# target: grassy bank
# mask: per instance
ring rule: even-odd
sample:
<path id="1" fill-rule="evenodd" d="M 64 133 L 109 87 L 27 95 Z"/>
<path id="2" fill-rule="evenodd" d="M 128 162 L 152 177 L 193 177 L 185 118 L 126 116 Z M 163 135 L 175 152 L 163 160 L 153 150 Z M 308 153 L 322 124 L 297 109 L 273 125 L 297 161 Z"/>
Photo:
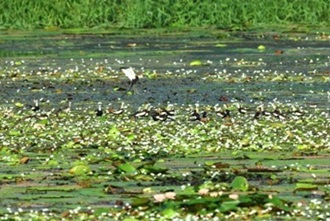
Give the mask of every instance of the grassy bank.
<path id="1" fill-rule="evenodd" d="M 125 1 L 113 0 L 106 1 L 88 0 L 56 1 L 47 1 L 37 0 L 33 1 L 25 0 L 0 1 L 0 29 L 9 29 L 62 28 L 98 28 L 102 27 L 145 28 L 176 27 L 194 27 L 209 26 L 227 29 L 247 29 L 262 25 L 266 26 L 275 24 L 284 25 L 297 24 L 322 26 L 330 23 L 330 15 L 328 11 L 330 4 L 329 0 L 311 0 L 307 1 L 295 0 L 264 1 L 254 0 L 247 1 L 233 0 L 213 0 L 203 1 L 185 0 L 181 1 L 169 0 L 165 1 L 139 0 L 129 0 Z"/>

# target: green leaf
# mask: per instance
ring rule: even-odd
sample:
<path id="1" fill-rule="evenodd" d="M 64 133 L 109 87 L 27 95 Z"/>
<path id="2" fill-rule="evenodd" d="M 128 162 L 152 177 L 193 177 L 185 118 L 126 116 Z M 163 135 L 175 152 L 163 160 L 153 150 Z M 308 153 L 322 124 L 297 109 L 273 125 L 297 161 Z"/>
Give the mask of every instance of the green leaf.
<path id="1" fill-rule="evenodd" d="M 146 206 L 147 205 L 151 202 L 149 198 L 143 197 L 139 198 L 134 198 L 131 203 L 131 206 L 134 207 Z"/>
<path id="2" fill-rule="evenodd" d="M 130 164 L 129 163 L 126 163 L 119 165 L 118 168 L 120 171 L 127 173 L 132 173 L 136 172 L 136 168 Z"/>
<path id="3" fill-rule="evenodd" d="M 259 45 L 258 48 L 259 51 L 263 51 L 267 48 L 263 45 Z"/>
<path id="4" fill-rule="evenodd" d="M 271 202 L 272 207 L 275 207 L 281 210 L 289 212 L 290 210 L 291 212 L 291 207 L 288 206 L 286 202 L 281 199 L 277 197 L 273 196 L 269 201 L 270 204 Z"/>
<path id="5" fill-rule="evenodd" d="M 237 200 L 229 200 L 231 201 L 226 201 L 221 204 L 220 209 L 221 212 L 225 212 L 232 211 L 237 209 L 237 206 L 240 202 Z"/>
<path id="6" fill-rule="evenodd" d="M 236 177 L 235 177 L 231 184 L 231 188 L 234 190 L 245 191 L 247 191 L 249 187 L 249 184 L 246 178 L 242 176 L 238 176 Z"/>
<path id="7" fill-rule="evenodd" d="M 41 119 L 39 123 L 45 125 L 47 125 L 48 121 L 47 119 L 42 119 L 42 121 Z"/>
<path id="8" fill-rule="evenodd" d="M 318 188 L 318 186 L 314 184 L 306 183 L 297 183 L 296 186 L 295 190 L 314 190 Z"/>
<path id="9" fill-rule="evenodd" d="M 149 166 L 145 166 L 144 169 L 148 171 L 150 173 L 164 173 L 168 171 L 168 168 L 160 166 L 154 165 L 147 165 Z"/>
<path id="10" fill-rule="evenodd" d="M 15 105 L 17 107 L 23 107 L 25 105 L 19 102 L 16 102 Z"/>
<path id="11" fill-rule="evenodd" d="M 13 129 L 9 131 L 9 135 L 12 136 L 20 136 L 21 134 L 21 132 L 17 130 Z"/>
<path id="12" fill-rule="evenodd" d="M 74 175 L 83 175 L 87 174 L 91 172 L 91 168 L 89 166 L 85 165 L 77 165 L 73 167 L 72 167 L 69 172 L 70 173 Z"/>
<path id="13" fill-rule="evenodd" d="M 198 60 L 194 60 L 190 62 L 190 66 L 202 66 L 203 65 L 202 61 Z"/>
<path id="14" fill-rule="evenodd" d="M 128 218 L 123 219 L 123 221 L 137 221 L 139 220 L 132 217 L 128 217 Z"/>
<path id="15" fill-rule="evenodd" d="M 227 44 L 226 44 L 219 43 L 214 46 L 216 47 L 227 47 Z"/>
<path id="16" fill-rule="evenodd" d="M 191 195 L 196 194 L 195 189 L 194 191 L 194 187 L 190 186 L 186 186 L 181 192 L 180 190 L 180 194 L 185 195 Z"/>
<path id="17" fill-rule="evenodd" d="M 132 134 L 127 135 L 127 139 L 131 141 L 133 141 L 135 138 L 136 137 L 135 134 L 132 133 Z"/>
<path id="18" fill-rule="evenodd" d="M 108 134 L 110 137 L 115 139 L 116 138 L 119 136 L 120 132 L 116 126 L 112 126 L 109 131 Z"/>
<path id="19" fill-rule="evenodd" d="M 165 218 L 170 219 L 174 218 L 177 214 L 177 213 L 174 209 L 170 208 L 165 208 L 167 209 L 164 209 L 161 213 Z"/>

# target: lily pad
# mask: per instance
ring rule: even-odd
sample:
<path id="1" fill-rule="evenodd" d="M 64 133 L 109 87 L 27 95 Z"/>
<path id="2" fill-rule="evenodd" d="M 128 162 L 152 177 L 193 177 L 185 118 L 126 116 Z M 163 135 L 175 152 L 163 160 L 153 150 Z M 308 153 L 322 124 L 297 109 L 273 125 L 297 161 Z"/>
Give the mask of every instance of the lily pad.
<path id="1" fill-rule="evenodd" d="M 232 182 L 231 185 L 230 185 L 233 190 L 246 191 L 249 189 L 249 184 L 246 178 L 241 176 L 236 176 Z"/>
<path id="2" fill-rule="evenodd" d="M 91 168 L 89 166 L 85 165 L 75 165 L 77 166 L 72 167 L 69 172 L 74 175 L 76 175 L 76 176 L 89 174 L 91 172 Z"/>
<path id="3" fill-rule="evenodd" d="M 125 163 L 118 166 L 119 171 L 121 171 L 127 173 L 135 173 L 137 171 L 135 167 L 128 163 Z"/>

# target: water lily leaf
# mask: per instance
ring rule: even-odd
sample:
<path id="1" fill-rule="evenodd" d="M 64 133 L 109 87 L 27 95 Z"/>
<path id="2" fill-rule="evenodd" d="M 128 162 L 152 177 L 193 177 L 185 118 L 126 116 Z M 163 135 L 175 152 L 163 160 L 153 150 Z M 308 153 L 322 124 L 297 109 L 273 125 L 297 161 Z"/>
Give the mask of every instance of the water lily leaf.
<path id="1" fill-rule="evenodd" d="M 157 73 L 155 72 L 148 72 L 144 73 L 147 77 L 149 79 L 156 79 L 157 77 Z"/>
<path id="2" fill-rule="evenodd" d="M 46 125 L 48 123 L 48 119 L 43 119 L 39 121 L 39 125 L 40 124 Z"/>
<path id="3" fill-rule="evenodd" d="M 83 175 L 87 174 L 91 172 L 91 168 L 89 166 L 85 165 L 77 165 L 73 167 L 72 167 L 69 172 L 70 173 L 74 175 Z"/>
<path id="4" fill-rule="evenodd" d="M 150 173 L 166 173 L 168 170 L 168 168 L 160 166 L 154 165 L 148 165 L 143 168 L 148 171 Z"/>
<path id="5" fill-rule="evenodd" d="M 274 128 L 282 128 L 286 126 L 282 123 L 281 123 L 275 122 L 277 123 L 271 123 L 268 125 Z"/>
<path id="6" fill-rule="evenodd" d="M 219 199 L 208 197 L 204 198 L 199 198 L 188 200 L 188 201 L 184 203 L 184 207 L 188 209 L 192 212 L 198 212 L 202 210 L 207 208 L 210 209 L 211 207 L 215 207 L 217 206 L 216 203 L 218 200 Z"/>
<path id="7" fill-rule="evenodd" d="M 212 166 L 215 162 L 211 161 L 207 161 L 203 164 L 208 167 Z"/>
<path id="8" fill-rule="evenodd" d="M 120 132 L 116 126 L 112 126 L 109 131 L 108 134 L 109 136 L 115 139 L 116 138 L 119 136 Z"/>
<path id="9" fill-rule="evenodd" d="M 120 171 L 127 173 L 132 173 L 136 172 L 136 168 L 130 164 L 129 163 L 126 163 L 119 165 L 118 168 Z"/>
<path id="10" fill-rule="evenodd" d="M 9 135 L 12 136 L 20 136 L 21 134 L 21 132 L 17 130 L 13 129 L 9 131 Z"/>
<path id="11" fill-rule="evenodd" d="M 194 60 L 190 62 L 190 66 L 202 66 L 203 64 L 201 60 Z"/>
<path id="12" fill-rule="evenodd" d="M 132 134 L 127 135 L 127 139 L 131 141 L 133 141 L 135 139 L 136 135 L 132 133 Z"/>
<path id="13" fill-rule="evenodd" d="M 263 51 L 267 48 L 263 45 L 259 45 L 258 48 L 259 51 Z"/>
<path id="14" fill-rule="evenodd" d="M 134 178 L 135 180 L 144 181 L 153 181 L 154 179 L 155 178 L 149 175 L 139 174 L 140 175 L 136 175 Z"/>
<path id="15" fill-rule="evenodd" d="M 214 46 L 216 47 L 227 47 L 227 44 L 226 44 L 219 43 Z"/>
<path id="16" fill-rule="evenodd" d="M 282 172 L 282 170 L 278 169 L 274 169 L 266 167 L 258 166 L 256 167 L 252 167 L 247 169 L 248 172 L 269 172 L 273 173 L 278 172 Z"/>
<path id="17" fill-rule="evenodd" d="M 309 149 L 309 146 L 306 144 L 299 144 L 298 146 L 297 144 L 297 149 L 300 150 L 304 150 Z"/>
<path id="18" fill-rule="evenodd" d="M 297 183 L 295 189 L 294 188 L 294 193 L 298 191 L 310 191 L 317 190 L 318 188 L 318 186 L 314 184 L 306 183 Z"/>
<path id="19" fill-rule="evenodd" d="M 104 193 L 105 192 L 108 194 L 121 194 L 125 192 L 125 189 L 122 187 L 114 185 L 109 185 L 104 189 Z"/>
<path id="20" fill-rule="evenodd" d="M 96 217 L 103 215 L 101 214 L 105 214 L 109 212 L 109 208 L 100 208 L 96 207 L 94 212 L 95 216 L 98 216 Z"/>
<path id="21" fill-rule="evenodd" d="M 50 159 L 50 160 L 46 162 L 46 165 L 53 166 L 58 166 L 59 164 L 59 162 L 58 161 L 54 159 Z"/>
<path id="22" fill-rule="evenodd" d="M 139 198 L 134 198 L 131 203 L 131 206 L 134 207 L 145 206 L 149 204 L 151 202 L 149 198 L 143 197 Z"/>
<path id="23" fill-rule="evenodd" d="M 246 147 L 250 145 L 250 138 L 246 138 L 242 140 L 241 139 L 240 143 L 242 147 Z"/>
<path id="24" fill-rule="evenodd" d="M 25 105 L 19 102 L 16 102 L 15 105 L 17 107 L 23 107 Z"/>
<path id="25" fill-rule="evenodd" d="M 15 61 L 15 65 L 20 66 L 18 65 L 22 65 L 22 62 L 20 61 Z"/>
<path id="26" fill-rule="evenodd" d="M 240 202 L 237 200 L 229 200 L 231 201 L 226 201 L 222 203 L 221 202 L 220 210 L 221 212 L 225 212 L 232 211 L 236 210 L 238 205 Z"/>
<path id="27" fill-rule="evenodd" d="M 290 210 L 291 212 L 291 207 L 288 206 L 287 202 L 286 202 L 283 200 L 277 197 L 273 196 L 272 197 L 269 201 L 269 202 L 271 206 L 271 207 L 275 207 L 280 210 L 289 212 Z"/>
<path id="28" fill-rule="evenodd" d="M 186 186 L 180 193 L 180 194 L 185 195 L 191 195 L 196 194 L 195 189 L 194 191 L 194 187 L 190 186 Z"/>
<path id="29" fill-rule="evenodd" d="M 242 176 L 238 176 L 236 177 L 235 177 L 231 184 L 231 188 L 234 190 L 245 191 L 247 191 L 249 187 L 249 184 L 246 178 Z"/>
<path id="30" fill-rule="evenodd" d="M 66 148 L 65 149 L 67 148 L 69 149 L 73 148 L 74 144 L 75 146 L 75 142 L 74 141 L 70 141 L 62 145 L 62 148 Z"/>
<path id="31" fill-rule="evenodd" d="M 171 208 L 167 208 L 165 209 L 160 213 L 166 218 L 171 219 L 175 217 L 178 213 L 173 209 Z"/>
<path id="32" fill-rule="evenodd" d="M 128 217 L 128 218 L 123 219 L 123 221 L 137 221 L 139 220 L 132 217 Z"/>

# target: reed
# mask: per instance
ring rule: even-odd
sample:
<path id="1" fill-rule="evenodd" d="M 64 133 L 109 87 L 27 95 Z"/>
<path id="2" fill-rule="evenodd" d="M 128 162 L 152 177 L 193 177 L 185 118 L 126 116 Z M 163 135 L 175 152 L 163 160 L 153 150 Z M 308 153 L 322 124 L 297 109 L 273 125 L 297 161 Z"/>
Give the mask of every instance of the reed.
<path id="1" fill-rule="evenodd" d="M 0 29 L 41 29 L 49 27 L 68 28 L 94 28 L 105 27 L 112 28 L 116 27 L 131 28 L 153 28 L 176 27 L 208 27 L 210 26 L 227 29 L 236 28 L 248 28 L 263 25 L 272 25 L 276 24 L 285 25 L 295 24 L 302 25 L 313 25 L 324 26 L 330 24 L 330 12 L 329 14 L 330 2 L 327 0 L 279 0 L 275 1 L 267 0 L 262 1 L 258 0 L 240 1 L 242 0 L 209 0 L 205 1 L 187 0 L 162 0 L 158 1 L 150 0 L 105 0 L 101 1 L 97 0 L 46 1 L 42 0 L 12 0 L 10 1 L 0 1 Z"/>

